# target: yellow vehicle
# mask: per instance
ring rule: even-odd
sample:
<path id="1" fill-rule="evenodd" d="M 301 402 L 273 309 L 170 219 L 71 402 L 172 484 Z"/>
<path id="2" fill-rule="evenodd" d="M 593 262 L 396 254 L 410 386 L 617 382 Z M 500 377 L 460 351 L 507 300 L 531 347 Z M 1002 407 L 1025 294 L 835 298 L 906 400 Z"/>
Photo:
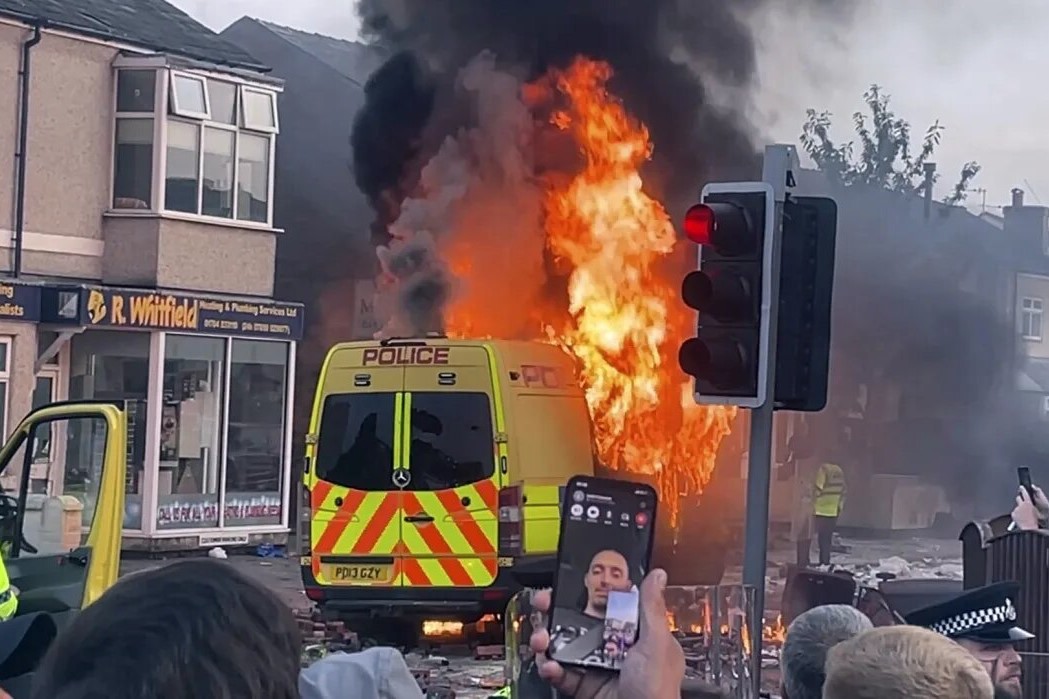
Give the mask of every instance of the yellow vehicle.
<path id="1" fill-rule="evenodd" d="M 0 472 L 19 472 L 17 490 L 0 493 L 0 544 L 8 573 L 18 598 L 17 615 L 48 611 L 61 629 L 76 612 L 94 601 L 118 579 L 126 472 L 126 416 L 120 408 L 111 403 L 67 402 L 42 406 L 26 416 L 0 449 Z M 56 498 L 29 493 L 31 465 L 45 446 L 50 449 L 54 463 L 64 467 L 65 497 Z"/>
<path id="2" fill-rule="evenodd" d="M 307 439 L 306 484 L 310 511 L 309 553 L 301 558 L 305 594 L 327 609 L 351 616 L 359 614 L 473 619 L 487 613 L 502 613 L 510 596 L 521 587 L 551 583 L 559 528 L 559 503 L 568 477 L 594 469 L 592 431 L 588 409 L 569 356 L 554 346 L 532 342 L 428 339 L 344 343 L 331 349 L 321 369 Z"/>

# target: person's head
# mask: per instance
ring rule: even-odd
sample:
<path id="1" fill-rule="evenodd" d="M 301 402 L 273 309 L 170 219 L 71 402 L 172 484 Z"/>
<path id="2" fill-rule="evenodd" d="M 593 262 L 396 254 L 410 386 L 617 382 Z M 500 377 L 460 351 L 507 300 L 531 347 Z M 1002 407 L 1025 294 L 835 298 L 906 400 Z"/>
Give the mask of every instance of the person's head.
<path id="1" fill-rule="evenodd" d="M 1018 699 L 1022 698 L 1022 661 L 1013 643 L 1000 641 L 993 642 L 964 637 L 953 639 L 982 664 L 991 677 L 1000 696 Z"/>
<path id="2" fill-rule="evenodd" d="M 229 563 L 197 558 L 134 574 L 121 580 L 93 604 L 82 611 L 60 635 L 38 669 L 34 696 L 43 699 L 71 699 L 105 697 L 112 699 L 181 699 L 187 697 L 252 697 L 258 699 L 297 699 L 302 639 L 290 608 L 264 587 L 235 570 Z"/>
<path id="3" fill-rule="evenodd" d="M 994 689 L 989 676 L 977 660 L 960 646 L 949 639 L 930 630 L 909 626 L 891 626 L 871 630 L 836 645 L 828 653 L 825 670 L 824 699 L 969 699 L 993 699 Z"/>
<path id="4" fill-rule="evenodd" d="M 586 612 L 604 614 L 607 606 L 609 591 L 628 591 L 632 585 L 627 559 L 624 555 L 613 549 L 606 549 L 598 552 L 592 557 L 584 577 L 584 581 L 587 593 Z"/>
<path id="5" fill-rule="evenodd" d="M 928 628 L 954 640 L 980 662 L 992 679 L 1000 694 L 1017 699 L 1022 696 L 1022 662 L 1014 644 L 1035 637 L 1018 625 L 1018 612 L 1013 602 L 1019 596 L 1019 584 L 1015 582 L 1000 582 L 967 591 L 960 595 L 914 611 L 907 615 L 906 622 Z"/>
<path id="6" fill-rule="evenodd" d="M 827 653 L 831 647 L 871 629 L 873 625 L 869 618 L 854 608 L 846 605 L 822 605 L 809 610 L 800 615 L 789 625 L 780 658 L 784 699 L 821 699 L 824 681 L 824 666 Z"/>

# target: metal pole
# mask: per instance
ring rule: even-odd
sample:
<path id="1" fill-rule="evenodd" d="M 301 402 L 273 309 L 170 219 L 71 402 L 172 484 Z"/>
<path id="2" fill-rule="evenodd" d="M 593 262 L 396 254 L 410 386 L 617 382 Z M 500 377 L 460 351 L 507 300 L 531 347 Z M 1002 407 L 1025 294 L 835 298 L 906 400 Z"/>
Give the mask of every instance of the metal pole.
<path id="1" fill-rule="evenodd" d="M 754 612 L 749 621 L 752 653 L 751 660 L 751 675 L 754 697 L 759 696 L 761 681 L 761 661 L 768 537 L 773 435 L 776 341 L 777 336 L 780 265 L 780 245 L 783 204 L 788 186 L 793 186 L 793 172 L 798 159 L 792 146 L 775 145 L 766 147 L 762 180 L 772 185 L 775 193 L 774 232 L 770 307 L 768 311 L 770 335 L 767 374 L 768 397 L 764 405 L 751 411 L 749 443 L 743 579 L 744 584 L 754 586 Z"/>

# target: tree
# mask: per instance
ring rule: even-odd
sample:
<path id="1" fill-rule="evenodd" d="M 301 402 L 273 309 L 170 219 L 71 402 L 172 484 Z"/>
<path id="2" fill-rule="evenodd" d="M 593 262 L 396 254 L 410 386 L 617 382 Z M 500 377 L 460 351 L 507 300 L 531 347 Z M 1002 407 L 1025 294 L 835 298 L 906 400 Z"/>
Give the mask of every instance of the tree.
<path id="1" fill-rule="evenodd" d="M 864 93 L 863 98 L 870 113 L 855 112 L 852 118 L 858 139 L 837 145 L 830 137 L 832 114 L 809 109 L 800 139 L 803 148 L 820 170 L 844 186 L 859 184 L 872 185 L 903 193 L 918 193 L 923 189 L 925 180 L 924 167 L 940 144 L 944 127 L 937 121 L 929 126 L 916 153 L 911 143 L 911 128 L 909 122 L 897 116 L 889 107 L 890 97 L 875 83 Z M 959 179 L 943 202 L 955 206 L 965 200 L 969 186 L 980 170 L 980 166 L 973 160 L 963 166 Z M 939 178 L 938 174 L 933 177 L 934 182 Z"/>

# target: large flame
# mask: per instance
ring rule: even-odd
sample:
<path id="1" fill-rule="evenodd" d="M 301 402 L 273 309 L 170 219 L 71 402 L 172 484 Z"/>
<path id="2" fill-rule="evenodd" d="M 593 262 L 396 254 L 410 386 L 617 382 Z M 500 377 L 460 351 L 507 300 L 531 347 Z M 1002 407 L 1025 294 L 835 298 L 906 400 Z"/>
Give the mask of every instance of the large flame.
<path id="1" fill-rule="evenodd" d="M 676 502 L 680 494 L 701 492 L 711 476 L 719 443 L 730 430 L 735 408 L 696 406 L 676 360 L 677 350 L 686 335 L 692 315 L 677 298 L 679 279 L 661 269 L 677 244 L 674 228 L 663 205 L 645 191 L 640 169 L 653 153 L 648 131 L 606 88 L 613 71 L 607 64 L 579 58 L 567 69 L 554 71 L 526 88 L 526 101 L 557 103 L 550 122 L 573 139 L 582 155 L 582 165 L 571 178 L 551 178 L 545 181 L 544 224 L 548 249 L 568 275 L 569 316 L 552 311 L 542 324 L 546 339 L 561 346 L 578 358 L 586 396 L 594 420 L 599 458 L 614 468 L 656 475 L 662 497 L 676 519 Z M 447 317 L 449 334 L 475 336 L 488 324 L 454 303 Z M 468 262 L 453 254 L 448 265 L 457 272 L 469 269 Z"/>

